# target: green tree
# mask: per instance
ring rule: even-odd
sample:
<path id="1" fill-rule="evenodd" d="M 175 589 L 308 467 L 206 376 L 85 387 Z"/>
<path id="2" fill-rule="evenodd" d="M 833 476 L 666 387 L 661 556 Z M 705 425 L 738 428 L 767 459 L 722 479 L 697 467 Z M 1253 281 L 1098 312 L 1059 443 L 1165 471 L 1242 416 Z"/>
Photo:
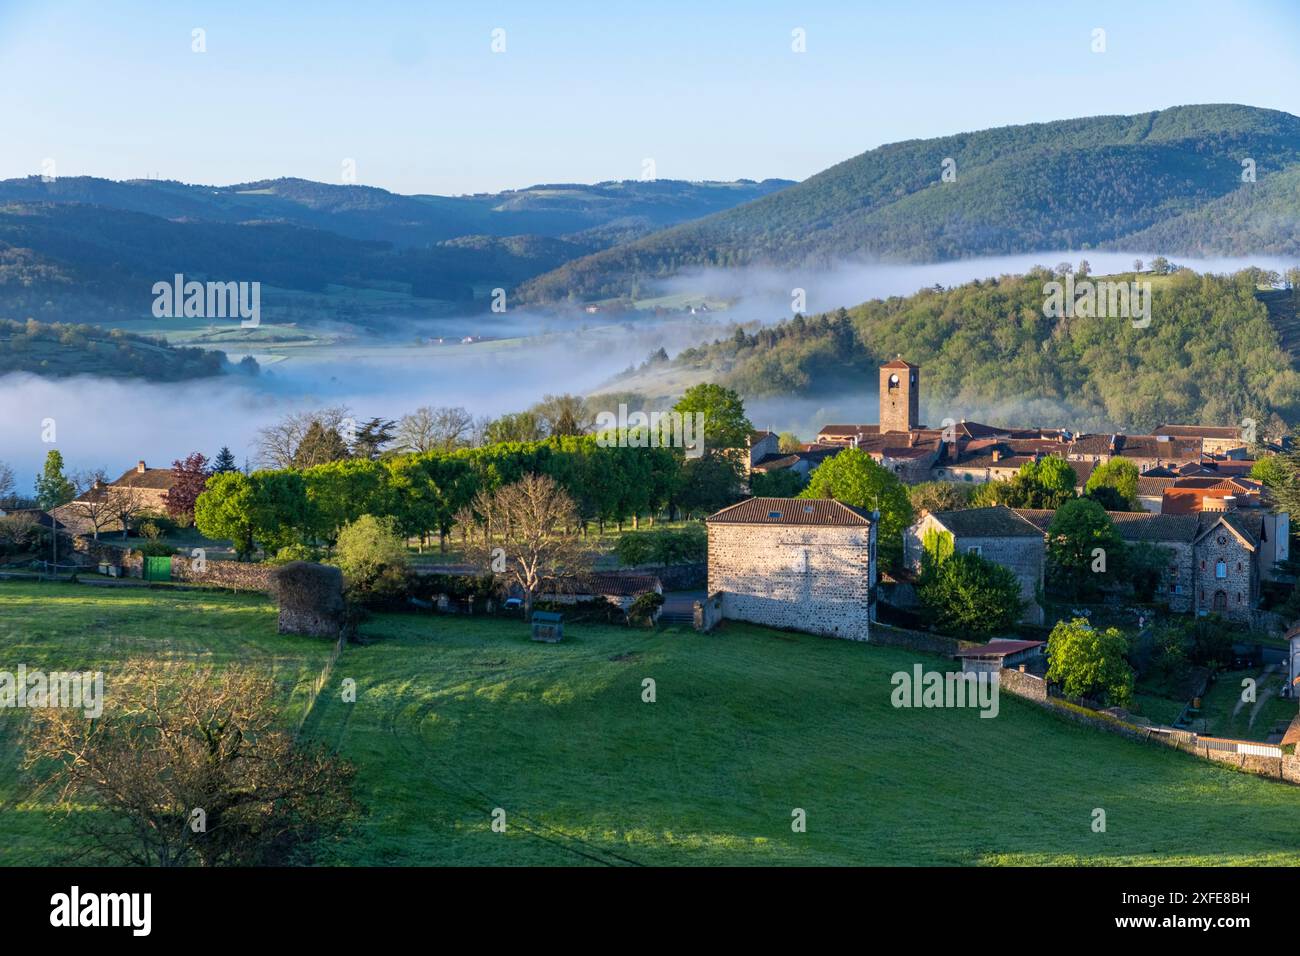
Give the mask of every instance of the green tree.
<path id="1" fill-rule="evenodd" d="M 35 497 L 40 508 L 47 512 L 68 503 L 76 496 L 75 486 L 64 474 L 64 459 L 58 450 L 50 450 L 47 454 L 42 472 L 35 480 Z"/>
<path id="2" fill-rule="evenodd" d="M 807 486 L 799 498 L 830 498 L 869 511 L 880 511 L 877 545 L 881 564 L 896 568 L 902 561 L 902 534 L 912 521 L 913 513 L 907 489 L 895 475 L 872 459 L 867 452 L 849 447 L 825 461 L 812 472 Z"/>
<path id="3" fill-rule="evenodd" d="M 1026 462 L 1010 480 L 997 486 L 995 492 L 999 503 L 1010 507 L 1054 510 L 1075 496 L 1077 476 L 1073 468 L 1062 457 L 1048 456 L 1040 460 Z"/>
<path id="4" fill-rule="evenodd" d="M 788 467 L 768 472 L 755 472 L 750 474 L 750 488 L 753 495 L 761 497 L 793 497 L 798 495 L 805 486 L 806 478 Z"/>
<path id="5" fill-rule="evenodd" d="M 1122 457 L 1114 457 L 1094 469 L 1085 487 L 1085 492 L 1090 493 L 1099 488 L 1106 487 L 1113 488 L 1128 505 L 1124 510 L 1133 511 L 1142 510 L 1137 493 L 1137 486 L 1139 471 L 1136 463 Z"/>
<path id="6" fill-rule="evenodd" d="M 488 424 L 484 432 L 484 441 L 488 444 L 496 444 L 537 441 L 545 437 L 545 425 L 535 412 L 525 412 L 506 414 Z"/>
<path id="7" fill-rule="evenodd" d="M 1055 513 L 1048 529 L 1047 553 L 1051 580 L 1055 588 L 1073 598 L 1095 593 L 1112 580 L 1123 565 L 1125 550 L 1124 543 L 1108 514 L 1097 502 L 1085 498 L 1068 501 Z"/>
<path id="8" fill-rule="evenodd" d="M 208 479 L 204 489 L 194 501 L 194 523 L 202 535 L 213 540 L 231 540 L 239 560 L 246 560 L 254 554 L 255 547 L 253 535 L 253 506 L 256 486 L 251 478 L 238 471 L 215 474 Z"/>
<path id="9" fill-rule="evenodd" d="M 235 457 L 231 451 L 227 446 L 222 446 L 212 463 L 212 473 L 222 473 L 231 472 L 237 470 L 237 465 Z"/>
<path id="10" fill-rule="evenodd" d="M 1060 684 L 1066 696 L 1097 700 L 1109 706 L 1124 706 L 1132 700 L 1135 674 L 1126 659 L 1129 644 L 1122 632 L 1113 627 L 1103 630 L 1096 629 L 1086 619 L 1076 618 L 1070 621 L 1059 621 L 1050 634 L 1047 647 L 1049 665 L 1047 680 Z"/>
<path id="11" fill-rule="evenodd" d="M 705 383 L 689 387 L 672 409 L 684 416 L 702 412 L 704 419 L 704 444 L 706 449 L 740 449 L 745 448 L 753 427 L 746 415 L 743 402 L 735 391 L 716 384 Z"/>
<path id="12" fill-rule="evenodd" d="M 1024 607 L 1019 582 L 1013 572 L 972 553 L 954 554 L 950 552 L 941 560 L 925 562 L 926 568 L 918 585 L 917 594 L 928 615 L 939 629 L 947 633 L 983 637 L 1006 631 L 1014 626 Z"/>
<path id="13" fill-rule="evenodd" d="M 736 502 L 742 495 L 740 466 L 733 456 L 717 451 L 709 451 L 697 458 L 687 458 L 681 467 L 674 496 L 677 507 L 688 517 L 707 515 Z"/>

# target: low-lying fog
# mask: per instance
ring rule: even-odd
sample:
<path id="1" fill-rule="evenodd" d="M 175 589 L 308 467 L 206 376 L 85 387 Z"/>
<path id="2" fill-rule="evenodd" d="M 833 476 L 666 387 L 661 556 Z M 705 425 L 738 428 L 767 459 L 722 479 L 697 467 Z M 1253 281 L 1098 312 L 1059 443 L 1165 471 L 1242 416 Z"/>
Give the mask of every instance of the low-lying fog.
<path id="1" fill-rule="evenodd" d="M 143 458 L 152 466 L 164 466 L 196 449 L 212 457 L 223 444 L 231 448 L 239 461 L 254 459 L 256 431 L 291 411 L 345 403 L 359 421 L 375 416 L 395 419 L 421 405 L 462 405 L 479 417 L 523 409 L 550 392 L 591 392 L 662 345 L 672 354 L 687 346 L 723 335 L 730 321 L 778 321 L 791 315 L 792 289 L 804 289 L 807 315 L 876 298 L 908 294 L 935 284 L 948 285 L 1087 258 L 1095 275 L 1130 270 L 1135 257 L 1150 262 L 1151 253 L 1088 251 L 1040 253 L 909 266 L 849 265 L 823 270 L 720 269 L 678 277 L 664 282 L 663 293 L 733 301 L 731 308 L 702 317 L 644 318 L 621 326 L 592 328 L 601 318 L 587 315 L 568 323 L 526 312 L 445 320 L 449 335 L 458 334 L 471 321 L 489 334 L 546 334 L 517 343 L 486 342 L 438 348 L 406 346 L 416 335 L 436 335 L 437 322 L 423 321 L 395 332 L 393 338 L 331 351 L 312 350 L 267 367 L 259 377 L 230 376 L 173 385 L 90 378 L 47 379 L 21 374 L 0 378 L 0 459 L 15 468 L 21 493 L 28 493 L 48 449 L 59 448 L 70 471 L 102 467 L 115 476 Z M 823 421 L 875 421 L 874 381 L 836 402 L 755 400 L 748 405 L 754 424 L 807 436 Z M 1170 257 L 1199 271 L 1227 272 L 1254 265 L 1281 271 L 1296 263 L 1274 257 L 1194 260 Z M 964 417 L 991 420 L 1008 409 L 972 409 Z M 56 443 L 41 441 L 46 418 L 55 421 Z"/>

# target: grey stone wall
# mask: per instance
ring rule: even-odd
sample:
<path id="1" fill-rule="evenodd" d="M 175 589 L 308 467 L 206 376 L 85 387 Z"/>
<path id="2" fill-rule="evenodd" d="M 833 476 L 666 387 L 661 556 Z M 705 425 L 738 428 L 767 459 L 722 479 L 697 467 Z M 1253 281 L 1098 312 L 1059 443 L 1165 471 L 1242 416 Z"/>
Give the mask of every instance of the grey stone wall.
<path id="1" fill-rule="evenodd" d="M 867 640 L 874 614 L 875 554 L 875 526 L 849 526 L 747 525 L 718 523 L 709 525 L 708 593 L 723 592 L 723 618 L 858 640 Z"/>

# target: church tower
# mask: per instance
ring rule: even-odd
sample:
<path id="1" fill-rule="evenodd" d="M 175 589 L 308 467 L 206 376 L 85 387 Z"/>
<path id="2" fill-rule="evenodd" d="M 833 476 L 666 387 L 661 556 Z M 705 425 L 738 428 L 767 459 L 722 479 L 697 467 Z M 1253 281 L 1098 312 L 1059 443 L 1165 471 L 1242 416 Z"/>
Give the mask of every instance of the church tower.
<path id="1" fill-rule="evenodd" d="M 919 426 L 919 367 L 904 361 L 900 357 L 880 367 L 880 432 L 907 432 Z"/>

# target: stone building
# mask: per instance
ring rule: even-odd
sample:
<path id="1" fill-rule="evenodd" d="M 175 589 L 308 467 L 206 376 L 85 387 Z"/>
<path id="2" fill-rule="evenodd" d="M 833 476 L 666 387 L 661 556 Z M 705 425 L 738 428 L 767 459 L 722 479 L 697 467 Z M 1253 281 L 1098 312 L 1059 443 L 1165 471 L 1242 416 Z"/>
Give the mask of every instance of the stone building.
<path id="1" fill-rule="evenodd" d="M 1000 506 L 927 514 L 904 532 L 904 561 L 914 571 L 920 570 L 925 538 L 928 531 L 946 532 L 952 537 L 953 553 L 973 553 L 1012 571 L 1020 583 L 1021 597 L 1025 604 L 1022 620 L 1041 625 L 1045 615 L 1037 599 L 1044 584 L 1045 564 L 1045 541 L 1043 531 L 1034 523 L 1021 516 L 1011 508 Z"/>
<path id="2" fill-rule="evenodd" d="M 720 596 L 722 618 L 857 640 L 867 640 L 875 613 L 875 586 L 877 578 L 877 525 L 871 514 L 830 499 L 750 498 L 706 518 L 708 533 L 708 592 Z"/>
<path id="3" fill-rule="evenodd" d="M 1271 569 L 1264 512 L 1204 512 L 1196 514 L 1155 514 L 1144 512 L 1110 512 L 1110 516 L 1121 537 L 1128 543 L 1146 542 L 1168 550 L 1169 564 L 1161 594 L 1173 611 L 1200 614 L 1217 613 L 1229 619 L 1251 624 L 1260 594 L 1260 578 Z M 1046 533 L 1055 512 L 1047 510 L 1017 509 L 1016 513 Z"/>
<path id="4" fill-rule="evenodd" d="M 175 480 L 171 468 L 149 468 L 141 459 L 137 465 L 112 482 L 106 483 L 99 481 L 72 501 L 55 509 L 52 513 L 75 534 L 90 534 L 122 530 L 122 521 L 117 511 L 128 514 L 128 523 L 138 523 L 151 517 L 161 517 L 167 514 L 166 497 Z"/>

